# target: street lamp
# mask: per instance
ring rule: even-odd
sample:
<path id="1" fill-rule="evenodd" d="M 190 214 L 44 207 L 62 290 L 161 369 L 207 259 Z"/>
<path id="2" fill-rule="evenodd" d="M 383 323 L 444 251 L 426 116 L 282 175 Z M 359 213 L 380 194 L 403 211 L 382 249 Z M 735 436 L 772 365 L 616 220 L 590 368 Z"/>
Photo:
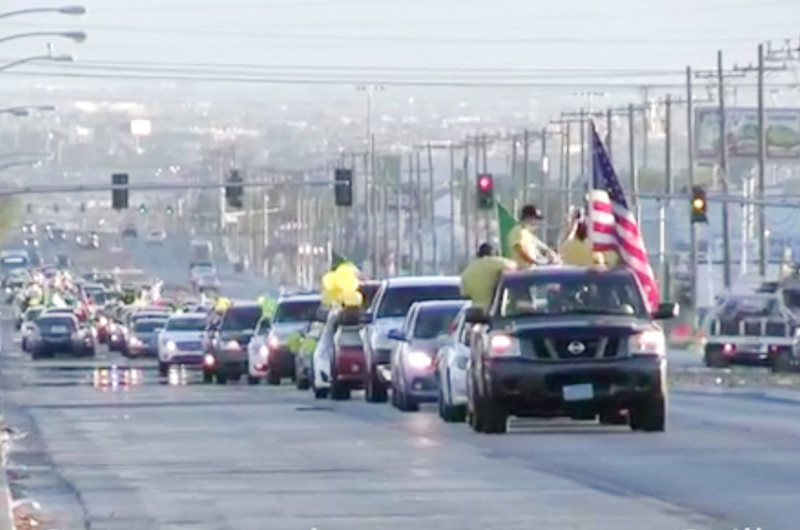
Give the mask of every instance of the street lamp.
<path id="1" fill-rule="evenodd" d="M 4 19 L 20 15 L 38 13 L 54 13 L 70 15 L 84 15 L 86 12 L 86 7 L 75 5 L 73 6 L 51 7 L 27 8 L 0 14 L 0 19 Z"/>
<path id="2" fill-rule="evenodd" d="M 62 37 L 73 41 L 77 43 L 84 43 L 88 35 L 82 31 L 35 31 L 33 32 L 25 32 L 12 35 L 6 37 L 0 38 L 0 44 L 7 42 L 24 38 L 35 37 Z"/>
<path id="3" fill-rule="evenodd" d="M 71 55 L 61 55 L 57 56 L 47 55 L 42 55 L 38 56 L 34 56 L 10 62 L 4 65 L 0 66 L 0 72 L 24 64 L 32 62 L 74 62 L 75 58 Z"/>

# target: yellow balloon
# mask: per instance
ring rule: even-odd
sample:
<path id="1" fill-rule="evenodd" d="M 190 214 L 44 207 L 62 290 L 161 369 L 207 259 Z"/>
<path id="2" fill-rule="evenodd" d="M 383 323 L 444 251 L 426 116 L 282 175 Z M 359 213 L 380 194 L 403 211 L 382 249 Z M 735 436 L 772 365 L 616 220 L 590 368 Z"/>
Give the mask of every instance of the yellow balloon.
<path id="1" fill-rule="evenodd" d="M 356 290 L 345 293 L 343 304 L 349 307 L 360 307 L 363 302 L 363 295 L 358 291 Z"/>
<path id="2" fill-rule="evenodd" d="M 357 278 L 348 274 L 340 276 L 337 280 L 337 286 L 339 290 L 343 293 L 349 293 L 358 292 L 359 283 Z"/>
<path id="3" fill-rule="evenodd" d="M 339 295 L 338 290 L 332 289 L 323 291 L 322 296 L 322 301 L 324 305 L 331 305 L 338 302 L 338 297 Z"/>
<path id="4" fill-rule="evenodd" d="M 337 269 L 337 271 L 344 271 L 344 273 L 357 278 L 359 277 L 360 273 L 359 269 L 352 263 L 347 262 L 340 265 Z"/>
<path id="5" fill-rule="evenodd" d="M 322 278 L 322 288 L 325 290 L 330 290 L 334 288 L 335 282 L 335 275 L 331 272 L 327 272 Z"/>

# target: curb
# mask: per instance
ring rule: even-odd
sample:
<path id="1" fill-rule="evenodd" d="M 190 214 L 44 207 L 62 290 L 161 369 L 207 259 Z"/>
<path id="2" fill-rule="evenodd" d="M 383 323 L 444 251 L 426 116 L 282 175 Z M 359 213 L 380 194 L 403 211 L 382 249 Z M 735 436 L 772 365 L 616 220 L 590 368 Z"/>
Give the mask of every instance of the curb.
<path id="1" fill-rule="evenodd" d="M 17 530 L 14 523 L 13 502 L 8 482 L 8 475 L 6 467 L 7 466 L 8 434 L 2 433 L 6 439 L 0 440 L 0 459 L 2 460 L 0 467 L 0 530 Z M 0 416 L 0 427 L 5 428 L 5 423 Z"/>
<path id="2" fill-rule="evenodd" d="M 689 386 L 685 387 L 676 387 L 672 391 L 678 394 L 697 396 L 731 397 L 756 401 L 766 401 L 770 402 L 796 405 L 800 405 L 800 391 L 795 390 L 777 389 L 744 389 L 722 388 L 707 388 L 696 386 Z"/>

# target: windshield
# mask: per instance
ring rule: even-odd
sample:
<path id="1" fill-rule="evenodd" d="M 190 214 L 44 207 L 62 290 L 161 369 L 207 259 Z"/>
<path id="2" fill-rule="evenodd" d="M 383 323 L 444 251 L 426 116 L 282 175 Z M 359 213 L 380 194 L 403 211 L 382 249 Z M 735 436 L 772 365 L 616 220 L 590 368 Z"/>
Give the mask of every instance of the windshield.
<path id="1" fill-rule="evenodd" d="M 434 339 L 440 335 L 448 333 L 450 326 L 459 313 L 461 308 L 458 306 L 454 307 L 450 306 L 444 306 L 440 307 L 430 307 L 420 308 L 416 316 L 416 321 L 413 332 L 413 338 L 418 339 L 427 340 Z"/>
<path id="2" fill-rule="evenodd" d="M 16 256 L 12 257 L 8 257 L 0 259 L 0 265 L 4 270 L 8 270 L 25 267 L 28 263 L 27 258 L 20 256 Z"/>
<path id="3" fill-rule="evenodd" d="M 73 319 L 68 317 L 48 316 L 42 318 L 37 321 L 37 325 L 42 332 L 49 333 L 64 333 L 74 331 L 75 327 L 75 323 Z"/>
<path id="4" fill-rule="evenodd" d="M 538 276 L 517 277 L 504 282 L 500 300 L 499 312 L 501 317 L 512 317 L 520 315 L 614 314 L 647 317 L 647 312 L 638 286 L 631 276 L 618 274 L 586 274 L 588 275 Z"/>
<path id="5" fill-rule="evenodd" d="M 165 330 L 182 332 L 187 331 L 191 332 L 194 331 L 200 332 L 205 330 L 206 324 L 206 318 L 171 318 L 166 325 Z"/>
<path id="6" fill-rule="evenodd" d="M 382 299 L 381 304 L 376 316 L 378 318 L 394 318 L 405 317 L 410 308 L 414 303 L 419 302 L 437 300 L 458 300 L 462 299 L 459 284 L 453 284 L 451 285 L 424 285 L 401 287 L 392 287 L 387 289 Z"/>
<path id="7" fill-rule="evenodd" d="M 274 323 L 291 323 L 308 322 L 314 319 L 317 311 L 322 302 L 316 300 L 314 301 L 283 301 L 277 307 L 274 319 Z"/>
<path id="8" fill-rule="evenodd" d="M 760 318 L 772 316 L 776 316 L 780 314 L 780 308 L 778 299 L 774 297 L 752 296 L 744 296 L 727 299 L 720 313 L 726 317 L 736 319 L 745 318 Z"/>
<path id="9" fill-rule="evenodd" d="M 38 309 L 31 309 L 26 312 L 23 318 L 27 321 L 33 321 L 37 319 L 41 314 L 43 310 L 40 308 L 36 308 Z"/>
<path id="10" fill-rule="evenodd" d="M 234 307 L 227 311 L 224 318 L 221 329 L 224 331 L 232 331 L 255 330 L 256 327 L 262 315 L 262 309 L 259 307 Z"/>
<path id="11" fill-rule="evenodd" d="M 135 323 L 134 330 L 136 332 L 155 332 L 158 328 L 164 328 L 167 321 L 165 320 L 140 320 Z"/>
<path id="12" fill-rule="evenodd" d="M 359 290 L 362 294 L 363 298 L 362 308 L 365 309 L 370 307 L 375 296 L 380 287 L 380 283 L 374 282 L 376 283 L 368 283 L 359 285 Z"/>

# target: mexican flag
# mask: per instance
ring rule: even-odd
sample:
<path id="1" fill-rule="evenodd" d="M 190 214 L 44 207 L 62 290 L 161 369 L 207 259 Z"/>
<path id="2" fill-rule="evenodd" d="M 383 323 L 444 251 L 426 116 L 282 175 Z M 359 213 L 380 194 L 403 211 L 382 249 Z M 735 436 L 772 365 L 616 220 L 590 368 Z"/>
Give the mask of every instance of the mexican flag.
<path id="1" fill-rule="evenodd" d="M 502 255 L 507 258 L 511 258 L 511 249 L 509 246 L 508 237 L 511 231 L 518 222 L 514 217 L 511 212 L 498 201 L 496 203 L 500 240 Z"/>

